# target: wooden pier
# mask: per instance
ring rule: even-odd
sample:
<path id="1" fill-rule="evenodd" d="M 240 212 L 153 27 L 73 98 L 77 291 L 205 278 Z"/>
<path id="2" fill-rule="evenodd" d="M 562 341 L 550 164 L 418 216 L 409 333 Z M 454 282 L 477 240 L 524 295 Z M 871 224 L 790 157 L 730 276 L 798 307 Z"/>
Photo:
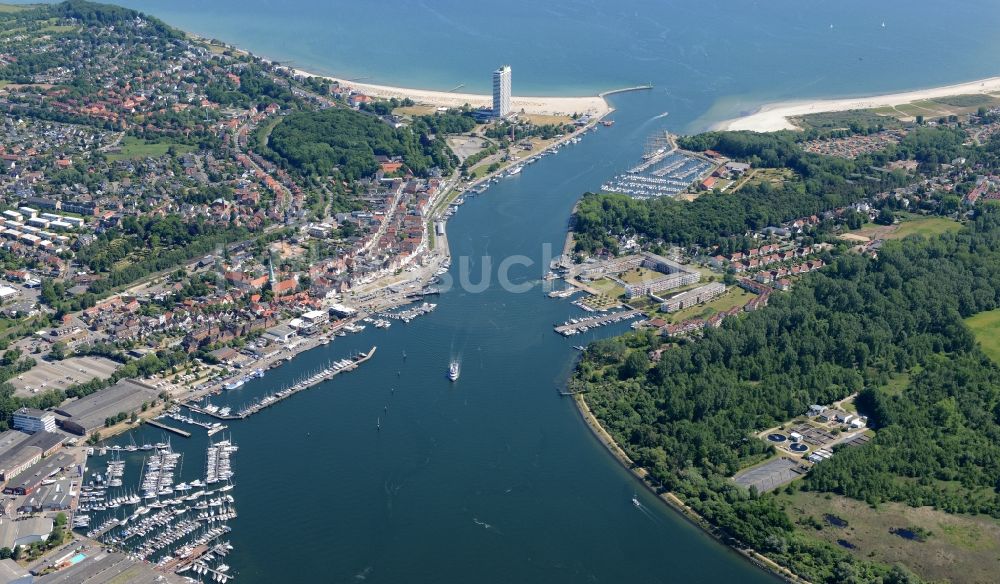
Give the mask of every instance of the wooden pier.
<path id="1" fill-rule="evenodd" d="M 166 430 L 182 436 L 188 439 L 191 435 L 190 432 L 164 424 L 154 419 L 149 419 L 145 422 L 152 426 Z"/>

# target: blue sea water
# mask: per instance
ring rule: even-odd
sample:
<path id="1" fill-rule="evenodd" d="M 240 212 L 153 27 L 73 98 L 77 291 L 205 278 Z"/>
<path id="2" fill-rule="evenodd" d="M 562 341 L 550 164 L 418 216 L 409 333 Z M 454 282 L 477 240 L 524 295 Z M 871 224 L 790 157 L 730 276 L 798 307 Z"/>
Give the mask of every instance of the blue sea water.
<path id="1" fill-rule="evenodd" d="M 513 66 L 515 95 L 577 95 L 646 83 L 655 83 L 654 110 L 670 111 L 674 128 L 696 127 L 775 100 L 869 94 L 942 85 L 1000 74 L 1000 36 L 994 33 L 1000 18 L 1000 3 L 988 1 L 895 0 L 822 2 L 815 0 L 510 0 L 498 3 L 461 0 L 212 0 L 123 0 L 122 4 L 148 12 L 184 29 L 232 43 L 315 72 L 396 85 L 445 90 L 464 85 L 463 90 L 488 92 L 490 71 L 503 62 Z"/>
<path id="2" fill-rule="evenodd" d="M 239 406 L 332 359 L 378 344 L 377 356 L 359 369 L 316 387 L 229 428 L 240 448 L 234 464 L 238 519 L 232 523 L 235 550 L 227 560 L 243 583 L 298 582 L 556 583 L 603 582 L 769 582 L 773 580 L 659 504 L 630 478 L 589 434 L 571 402 L 557 395 L 575 365 L 573 345 L 626 329 L 621 325 L 569 340 L 554 335 L 550 326 L 580 312 L 566 301 L 546 299 L 540 290 L 515 295 L 493 284 L 480 294 L 454 290 L 440 296 L 438 310 L 415 321 L 336 340 L 215 401 Z M 452 254 L 482 262 L 521 253 L 536 260 L 535 267 L 515 273 L 515 281 L 539 281 L 544 244 L 560 249 L 574 201 L 635 161 L 647 136 L 661 130 L 690 131 L 773 100 L 870 94 L 966 81 L 1000 73 L 999 2 L 751 0 L 669 1 L 508 1 L 500 3 L 441 1 L 127 0 L 121 3 L 150 13 L 176 26 L 320 73 L 420 88 L 488 91 L 489 72 L 502 62 L 513 65 L 515 94 L 582 94 L 650 82 L 655 90 L 613 97 L 615 123 L 467 202 L 448 226 Z M 172 442 L 186 453 L 185 480 L 198 476 L 205 438 L 198 429 L 192 439 Z M 462 378 L 453 385 L 444 376 L 451 357 L 463 360 Z M 136 443 L 159 441 L 161 432 L 146 428 L 133 438 Z"/>

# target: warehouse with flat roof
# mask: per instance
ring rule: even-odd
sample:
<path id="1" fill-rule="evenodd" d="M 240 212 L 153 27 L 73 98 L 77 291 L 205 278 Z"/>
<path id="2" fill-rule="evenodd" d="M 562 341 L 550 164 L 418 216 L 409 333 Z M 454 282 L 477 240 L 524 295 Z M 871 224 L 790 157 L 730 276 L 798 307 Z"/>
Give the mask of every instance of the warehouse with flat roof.
<path id="1" fill-rule="evenodd" d="M 42 458 L 54 452 L 62 445 L 64 437 L 56 433 L 41 431 L 31 435 L 15 430 L 10 430 L 0 434 L 0 481 L 7 481 L 23 472 Z"/>
<path id="2" fill-rule="evenodd" d="M 151 403 L 156 400 L 159 392 L 155 387 L 133 379 L 122 379 L 114 385 L 56 408 L 56 412 L 67 417 L 59 421 L 64 430 L 83 436 L 104 427 L 105 420 L 121 413 L 129 414 L 140 410 L 143 403 Z"/>
<path id="3" fill-rule="evenodd" d="M 40 460 L 9 481 L 3 490 L 4 494 L 26 495 L 31 493 L 40 486 L 42 481 L 56 474 L 61 470 L 72 467 L 76 462 L 75 458 L 67 452 L 62 452 Z"/>

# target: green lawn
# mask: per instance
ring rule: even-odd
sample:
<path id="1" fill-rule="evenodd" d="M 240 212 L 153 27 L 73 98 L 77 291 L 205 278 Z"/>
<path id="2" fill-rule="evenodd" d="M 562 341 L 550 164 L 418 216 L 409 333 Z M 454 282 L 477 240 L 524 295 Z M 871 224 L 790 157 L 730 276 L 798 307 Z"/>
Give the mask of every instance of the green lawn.
<path id="1" fill-rule="evenodd" d="M 623 272 L 618 276 L 621 280 L 629 284 L 638 284 L 647 281 L 652 281 L 662 276 L 660 273 L 646 268 L 637 268 Z"/>
<path id="2" fill-rule="evenodd" d="M 30 6 L 24 5 L 0 4 L 0 13 L 8 13 L 21 11 L 26 9 Z"/>
<path id="3" fill-rule="evenodd" d="M 665 319 L 675 323 L 694 318 L 707 318 L 717 313 L 726 311 L 737 306 L 743 306 L 752 299 L 756 295 L 733 285 L 722 295 L 707 303 L 690 307 L 675 313 L 672 313 Z"/>
<path id="4" fill-rule="evenodd" d="M 176 144 L 169 142 L 163 142 L 147 143 L 143 140 L 129 136 L 123 139 L 120 152 L 108 154 L 107 158 L 113 160 L 136 159 L 150 157 L 159 157 L 165 155 L 172 145 L 179 152 L 190 152 L 196 149 L 192 146 L 183 144 Z"/>
<path id="5" fill-rule="evenodd" d="M 607 296 L 617 298 L 624 294 L 625 292 L 624 288 L 617 283 L 607 278 L 602 278 L 602 279 L 591 282 L 587 285 L 592 288 Z"/>
<path id="6" fill-rule="evenodd" d="M 975 335 L 985 353 L 996 362 L 1000 363 L 1000 309 L 996 309 L 991 311 L 980 313 L 964 320 Z"/>
<path id="7" fill-rule="evenodd" d="M 951 219 L 940 217 L 918 216 L 916 218 L 900 223 L 898 227 L 891 235 L 892 238 L 902 238 L 911 235 L 921 235 L 925 237 L 933 237 L 960 230 L 961 224 Z"/>

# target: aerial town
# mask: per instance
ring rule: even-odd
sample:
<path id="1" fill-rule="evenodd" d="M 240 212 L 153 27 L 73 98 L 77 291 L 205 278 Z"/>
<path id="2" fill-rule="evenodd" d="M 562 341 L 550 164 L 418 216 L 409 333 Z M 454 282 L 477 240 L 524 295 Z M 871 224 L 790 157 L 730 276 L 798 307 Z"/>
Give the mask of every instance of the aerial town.
<path id="1" fill-rule="evenodd" d="M 379 348 L 346 351 L 309 371 L 290 364 L 297 355 L 371 328 L 402 327 L 435 311 L 452 265 L 447 222 L 466 201 L 517 177 L 532 165 L 613 126 L 609 110 L 556 115 L 516 111 L 510 65 L 492 71 L 492 105 L 447 107 L 366 93 L 363 85 L 310 75 L 219 41 L 189 35 L 127 9 L 70 2 L 12 11 L 0 17 L 0 482 L 0 581 L 37 577 L 36 582 L 229 582 L 238 576 L 227 561 L 238 507 L 234 465 L 240 447 L 227 432 L 231 426 L 328 381 L 360 375 Z M 966 145 L 984 145 L 1000 131 L 1000 108 L 990 105 L 935 119 L 830 128 L 803 124 L 800 151 L 840 162 L 872 161 L 844 182 L 870 194 L 780 217 L 762 212 L 732 230 L 720 219 L 719 237 L 677 236 L 653 221 L 613 225 L 576 218 L 563 250 L 539 283 L 548 297 L 584 311 L 552 326 L 587 360 L 596 329 L 628 324 L 658 347 L 639 356 L 653 370 L 669 352 L 709 337 L 741 314 L 762 311 L 844 257 L 876 259 L 888 242 L 914 235 L 953 233 L 989 201 L 1000 200 L 1000 175 L 984 160 L 943 157 L 918 142 L 913 155 L 881 160 L 885 150 L 907 147 L 926 128 L 948 128 Z M 778 153 L 724 154 L 703 139 L 658 132 L 648 139 L 642 158 L 583 197 L 616 196 L 647 209 L 750 192 L 768 193 L 803 178 Z M 856 395 L 821 403 L 743 439 L 775 456 L 727 475 L 733 484 L 764 494 L 786 488 L 847 448 L 865 446 L 876 434 L 858 409 Z M 236 406 L 223 397 L 281 367 L 294 378 Z M 176 445 L 204 438 L 195 461 Z M 458 381 L 460 363 L 452 357 L 446 378 Z M 159 439 L 135 440 L 138 431 L 156 431 Z M 374 415 L 374 433 L 384 432 L 385 417 Z"/>

